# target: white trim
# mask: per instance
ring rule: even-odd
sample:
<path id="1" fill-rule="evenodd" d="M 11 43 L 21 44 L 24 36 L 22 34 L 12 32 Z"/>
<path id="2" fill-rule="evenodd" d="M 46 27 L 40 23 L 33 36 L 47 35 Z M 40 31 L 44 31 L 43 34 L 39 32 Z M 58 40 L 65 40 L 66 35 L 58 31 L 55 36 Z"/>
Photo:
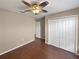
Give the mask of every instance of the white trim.
<path id="1" fill-rule="evenodd" d="M 59 19 L 64 18 L 71 17 L 75 16 L 78 17 L 78 14 L 74 14 L 74 15 L 62 16 L 59 17 L 47 18 L 51 20 L 53 19 L 56 20 L 54 19 Z"/>
<path id="2" fill-rule="evenodd" d="M 35 40 L 31 40 L 26 43 L 22 44 L 18 46 L 8 50 L 9 51 L 5 51 L 2 53 L 0 53 L 0 55 L 2 55 L 14 50 L 21 47 L 34 41 Z"/>
<path id="3" fill-rule="evenodd" d="M 79 57 L 79 54 L 75 54 L 78 55 Z"/>
<path id="4" fill-rule="evenodd" d="M 76 33 L 75 37 L 76 35 L 75 47 L 75 52 L 78 56 L 79 54 L 77 54 L 78 48 L 78 23 L 79 25 L 78 20 L 78 15 L 74 16 L 76 17 L 76 31 L 75 35 Z"/>

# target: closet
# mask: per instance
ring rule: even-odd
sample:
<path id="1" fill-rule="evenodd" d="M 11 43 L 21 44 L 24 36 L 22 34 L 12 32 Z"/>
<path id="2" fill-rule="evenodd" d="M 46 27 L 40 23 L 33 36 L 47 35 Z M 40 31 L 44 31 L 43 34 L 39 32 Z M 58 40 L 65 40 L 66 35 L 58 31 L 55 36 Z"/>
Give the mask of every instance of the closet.
<path id="1" fill-rule="evenodd" d="M 71 52 L 75 53 L 77 48 L 76 45 L 77 47 L 77 17 L 75 16 L 66 16 L 68 17 L 63 17 L 52 19 L 54 18 L 49 18 L 48 21 L 48 44 L 61 48 Z"/>
<path id="2" fill-rule="evenodd" d="M 35 35 L 37 38 L 41 38 L 41 29 L 40 22 L 38 20 L 35 24 Z"/>

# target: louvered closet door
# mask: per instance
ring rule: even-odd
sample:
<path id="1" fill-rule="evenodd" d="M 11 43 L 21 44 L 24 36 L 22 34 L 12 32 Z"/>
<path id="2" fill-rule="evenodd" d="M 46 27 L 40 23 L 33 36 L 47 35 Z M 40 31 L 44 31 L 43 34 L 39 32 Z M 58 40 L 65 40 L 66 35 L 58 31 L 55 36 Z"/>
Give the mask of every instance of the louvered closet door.
<path id="1" fill-rule="evenodd" d="M 53 46 L 59 47 L 66 50 L 71 52 L 75 52 L 75 46 L 76 36 L 75 32 L 76 34 L 76 20 L 75 22 L 76 18 L 74 17 L 64 17 L 66 18 L 54 19 L 56 20 L 52 19 L 49 19 L 48 22 L 48 44 L 55 45 Z"/>

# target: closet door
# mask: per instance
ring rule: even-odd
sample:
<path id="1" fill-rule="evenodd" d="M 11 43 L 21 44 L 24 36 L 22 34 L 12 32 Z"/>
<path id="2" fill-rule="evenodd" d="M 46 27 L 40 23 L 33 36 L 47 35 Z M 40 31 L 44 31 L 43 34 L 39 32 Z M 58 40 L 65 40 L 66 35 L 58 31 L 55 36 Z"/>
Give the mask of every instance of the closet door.
<path id="1" fill-rule="evenodd" d="M 48 44 L 50 44 L 54 46 L 59 47 L 59 41 L 60 43 L 59 39 L 59 35 L 58 26 L 59 25 L 57 20 L 51 20 L 51 18 L 48 22 Z"/>
<path id="2" fill-rule="evenodd" d="M 75 17 L 71 16 L 72 17 L 68 17 L 57 19 L 53 20 L 55 19 L 49 19 L 48 22 L 48 44 L 55 45 L 53 46 L 59 47 L 66 50 L 71 52 L 75 52 L 75 48 L 76 36 L 76 21 Z"/>
<path id="3" fill-rule="evenodd" d="M 35 27 L 35 33 L 37 38 L 41 38 L 41 33 L 40 22 L 36 22 Z"/>
<path id="4" fill-rule="evenodd" d="M 62 27 L 61 29 L 62 33 L 61 38 L 63 39 L 60 39 L 60 48 L 62 48 L 66 50 L 71 52 L 75 52 L 75 48 L 76 36 L 76 21 L 75 17 L 66 17 L 68 18 L 64 18 L 60 20 L 62 24 L 61 28 Z M 63 21 L 62 22 L 62 20 L 63 20 Z"/>

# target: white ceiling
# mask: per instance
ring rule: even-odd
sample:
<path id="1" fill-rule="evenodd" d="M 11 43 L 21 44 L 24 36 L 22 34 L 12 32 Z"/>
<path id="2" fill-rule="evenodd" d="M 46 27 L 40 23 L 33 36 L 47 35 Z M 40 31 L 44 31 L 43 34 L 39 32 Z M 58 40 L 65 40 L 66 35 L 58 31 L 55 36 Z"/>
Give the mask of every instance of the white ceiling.
<path id="1" fill-rule="evenodd" d="M 30 15 L 30 16 L 38 18 L 43 16 L 46 15 L 55 13 L 63 11 L 72 9 L 77 8 L 79 7 L 79 0 L 38 0 L 42 2 L 44 1 L 48 1 L 49 3 L 50 4 L 43 9 L 49 10 L 48 11 L 48 13 L 40 13 L 40 14 L 36 16 L 32 13 L 30 12 L 24 14 L 26 14 Z M 14 12 L 18 12 L 24 10 L 26 8 L 27 8 L 21 1 L 23 0 L 0 0 L 0 8 L 9 10 Z M 24 0 L 30 3 L 32 1 L 39 1 L 37 0 Z"/>

